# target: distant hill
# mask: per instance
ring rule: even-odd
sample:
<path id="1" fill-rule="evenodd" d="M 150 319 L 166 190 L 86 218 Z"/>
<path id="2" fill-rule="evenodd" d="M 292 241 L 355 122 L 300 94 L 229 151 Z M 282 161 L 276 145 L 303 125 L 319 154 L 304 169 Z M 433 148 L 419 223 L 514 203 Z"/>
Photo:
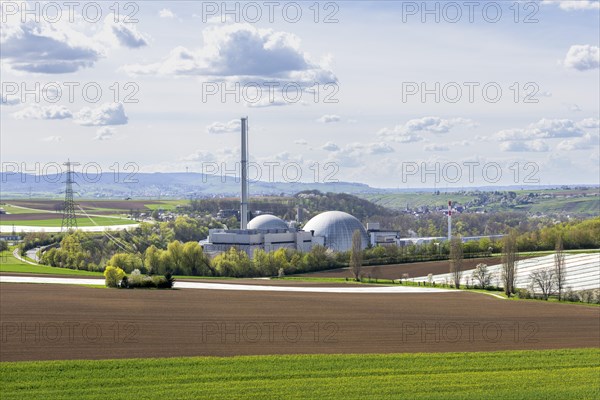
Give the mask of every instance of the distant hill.
<path id="1" fill-rule="evenodd" d="M 240 181 L 232 176 L 217 176 L 191 172 L 189 173 L 137 173 L 130 177 L 125 173 L 118 174 L 106 173 L 87 176 L 78 173 L 73 177 L 77 184 L 73 186 L 79 198 L 110 198 L 114 199 L 130 197 L 155 199 L 160 198 L 225 197 L 238 196 L 240 189 Z M 63 196 L 66 176 L 54 174 L 41 176 L 17 173 L 1 173 L 2 185 L 1 198 L 57 198 Z M 323 192 L 344 193 L 376 193 L 382 190 L 373 188 L 365 184 L 348 182 L 324 183 L 303 183 L 251 181 L 251 195 L 291 195 L 306 190 L 318 190 Z"/>

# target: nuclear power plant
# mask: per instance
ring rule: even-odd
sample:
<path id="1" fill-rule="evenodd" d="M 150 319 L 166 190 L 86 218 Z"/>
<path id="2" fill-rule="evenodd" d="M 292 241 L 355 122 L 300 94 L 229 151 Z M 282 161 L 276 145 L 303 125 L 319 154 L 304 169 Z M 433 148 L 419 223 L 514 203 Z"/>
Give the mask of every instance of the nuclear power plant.
<path id="1" fill-rule="evenodd" d="M 248 118 L 244 116 L 241 120 L 241 162 L 240 229 L 210 229 L 208 238 L 200 243 L 207 254 L 216 254 L 226 251 L 232 247 L 245 251 L 251 257 L 256 249 L 261 249 L 268 252 L 283 248 L 304 252 L 310 251 L 314 245 L 322 245 L 337 251 L 346 251 L 351 248 L 352 236 L 355 230 L 360 230 L 363 248 L 369 244 L 369 235 L 360 221 L 351 215 L 340 211 L 330 211 L 319 214 L 307 222 L 303 230 L 297 229 L 293 223 L 288 223 L 273 215 L 264 214 L 256 217 L 248 222 L 248 203 L 249 195 L 248 172 L 249 147 L 248 134 Z"/>
<path id="2" fill-rule="evenodd" d="M 341 211 L 327 211 L 319 214 L 308 221 L 302 229 L 296 228 L 300 221 L 301 209 L 298 213 L 297 221 L 287 222 L 273 215 L 267 214 L 258 215 L 248 222 L 249 211 L 248 207 L 249 197 L 248 164 L 249 157 L 248 118 L 244 116 L 241 120 L 241 149 L 240 162 L 241 166 L 240 215 L 240 229 L 211 229 L 207 239 L 200 242 L 205 253 L 212 256 L 228 250 L 232 247 L 242 250 L 252 257 L 255 250 L 260 249 L 269 252 L 282 248 L 290 249 L 302 252 L 308 252 L 316 245 L 324 246 L 331 250 L 341 252 L 350 250 L 352 246 L 352 237 L 355 231 L 360 232 L 363 249 L 369 246 L 388 245 L 404 246 L 409 245 L 420 245 L 434 242 L 440 242 L 451 239 L 451 229 L 452 207 L 450 201 L 448 208 L 448 237 L 428 237 L 402 238 L 399 232 L 381 230 L 378 223 L 369 223 L 366 228 L 356 217 Z M 462 237 L 463 242 L 480 239 L 485 236 L 473 236 L 475 237 Z M 493 240 L 501 238 L 502 234 L 487 236 Z"/>

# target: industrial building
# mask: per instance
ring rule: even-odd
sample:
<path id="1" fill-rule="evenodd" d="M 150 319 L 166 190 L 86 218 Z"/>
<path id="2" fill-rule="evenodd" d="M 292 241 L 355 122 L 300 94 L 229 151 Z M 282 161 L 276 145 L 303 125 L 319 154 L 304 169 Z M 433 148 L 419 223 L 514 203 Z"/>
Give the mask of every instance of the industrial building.
<path id="1" fill-rule="evenodd" d="M 360 221 L 353 216 L 347 213 L 339 211 L 328 211 L 317 215 L 306 223 L 304 230 L 313 233 L 315 237 L 323 237 L 324 245 L 330 249 L 337 251 L 347 251 L 351 249 L 352 245 L 352 236 L 357 229 L 360 233 L 361 237 L 362 249 L 366 248 L 370 242 L 369 237 L 366 230 Z"/>
<path id="2" fill-rule="evenodd" d="M 290 249 L 302 252 L 308 252 L 316 245 L 322 245 L 334 251 L 349 251 L 352 247 L 352 238 L 355 231 L 360 232 L 362 249 L 369 246 L 388 245 L 404 246 L 413 244 L 419 245 L 448 240 L 451 236 L 451 202 L 448 211 L 448 237 L 401 238 L 398 231 L 381 231 L 378 223 L 368 223 L 366 229 L 358 219 L 347 213 L 339 211 L 327 211 L 319 214 L 308 221 L 302 231 L 296 228 L 295 222 L 287 222 L 273 215 L 265 214 L 257 216 L 248 222 L 248 208 L 249 188 L 247 176 L 248 160 L 248 123 L 247 118 L 241 118 L 241 192 L 239 216 L 240 220 L 240 229 L 210 229 L 208 238 L 200 243 L 207 254 L 214 255 L 228 250 L 232 247 L 245 251 L 251 258 L 255 250 L 260 249 L 270 252 L 282 248 Z M 463 242 L 482 239 L 484 236 L 473 237 L 463 238 Z M 492 236 L 485 236 L 493 240 L 501 237 L 501 234 Z M 234 210 L 229 210 L 228 216 L 234 215 Z"/>

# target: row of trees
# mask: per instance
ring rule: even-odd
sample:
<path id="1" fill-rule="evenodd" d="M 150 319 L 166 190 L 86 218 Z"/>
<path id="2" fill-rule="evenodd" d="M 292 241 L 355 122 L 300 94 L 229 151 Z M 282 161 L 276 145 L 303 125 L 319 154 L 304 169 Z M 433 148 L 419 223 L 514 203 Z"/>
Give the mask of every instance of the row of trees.
<path id="1" fill-rule="evenodd" d="M 556 293 L 560 302 L 563 298 L 563 292 L 565 288 L 566 274 L 564 248 L 562 236 L 557 236 L 555 246 L 555 261 L 553 267 L 536 270 L 530 275 L 532 292 L 536 289 L 540 290 L 543 298 L 547 300 L 549 296 Z M 514 229 L 502 240 L 502 256 L 501 279 L 505 295 L 509 297 L 517 293 L 516 284 L 516 267 L 518 259 L 518 234 Z M 450 240 L 450 273 L 455 288 L 460 288 L 463 272 L 464 247 L 459 236 Z M 473 280 L 478 282 L 480 288 L 485 289 L 491 286 L 492 276 L 488 269 L 486 264 L 478 264 L 473 273 Z"/>
<path id="2" fill-rule="evenodd" d="M 137 270 L 150 275 L 163 275 L 167 274 L 197 276 L 251 277 L 272 276 L 283 274 L 291 274 L 325 269 L 339 266 L 333 253 L 322 246 L 315 246 L 310 252 L 302 253 L 283 248 L 268 253 L 260 249 L 254 251 L 253 257 L 249 257 L 246 252 L 233 247 L 210 260 L 197 242 L 182 243 L 178 241 L 172 241 L 165 250 L 159 249 L 154 246 L 149 247 L 144 254 L 117 253 L 108 261 L 107 265 L 120 268 L 127 273 Z"/>

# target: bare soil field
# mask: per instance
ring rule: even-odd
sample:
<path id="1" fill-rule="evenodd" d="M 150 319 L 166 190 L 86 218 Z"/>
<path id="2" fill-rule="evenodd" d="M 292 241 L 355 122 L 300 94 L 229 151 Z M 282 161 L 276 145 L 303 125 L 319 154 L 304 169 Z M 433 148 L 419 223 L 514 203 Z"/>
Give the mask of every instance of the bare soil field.
<path id="1" fill-rule="evenodd" d="M 34 213 L 12 214 L 1 214 L 0 220 L 5 221 L 28 221 L 47 220 L 58 219 L 62 218 L 62 214 L 53 212 L 51 213 L 45 213 L 39 212 L 41 213 Z"/>
<path id="2" fill-rule="evenodd" d="M 598 347 L 600 308 L 596 307 L 539 302 L 501 300 L 484 294 L 462 292 L 431 294 L 349 294 L 221 291 L 209 290 L 123 290 L 36 284 L 4 284 L 0 284 L 0 361 L 64 359 L 90 359 L 191 356 L 203 355 L 222 356 L 258 354 L 373 353 L 472 351 Z"/>
<path id="3" fill-rule="evenodd" d="M 83 209 L 92 210 L 99 208 L 106 209 L 127 211 L 131 210 L 150 211 L 146 206 L 148 204 L 162 204 L 158 201 L 144 200 L 100 200 L 96 201 L 92 200 L 82 200 L 77 202 Z M 6 202 L 12 205 L 43 210 L 54 211 L 58 209 L 62 206 L 63 202 L 59 200 L 6 200 Z"/>
<path id="4" fill-rule="evenodd" d="M 450 272 L 450 265 L 448 260 L 432 261 L 411 263 L 382 265 L 376 266 L 364 266 L 361 271 L 367 278 L 370 274 L 373 278 L 384 279 L 397 279 L 402 278 L 405 273 L 410 277 L 414 277 L 427 276 L 430 272 L 434 275 L 448 273 Z M 314 277 L 341 278 L 351 278 L 352 274 L 349 268 L 334 269 L 299 275 L 297 276 Z M 491 257 L 487 258 L 467 259 L 463 260 L 463 270 L 475 269 L 476 265 L 480 263 L 484 263 L 488 265 L 495 265 L 501 263 L 501 257 Z M 376 267 L 377 271 L 373 271 Z"/>

